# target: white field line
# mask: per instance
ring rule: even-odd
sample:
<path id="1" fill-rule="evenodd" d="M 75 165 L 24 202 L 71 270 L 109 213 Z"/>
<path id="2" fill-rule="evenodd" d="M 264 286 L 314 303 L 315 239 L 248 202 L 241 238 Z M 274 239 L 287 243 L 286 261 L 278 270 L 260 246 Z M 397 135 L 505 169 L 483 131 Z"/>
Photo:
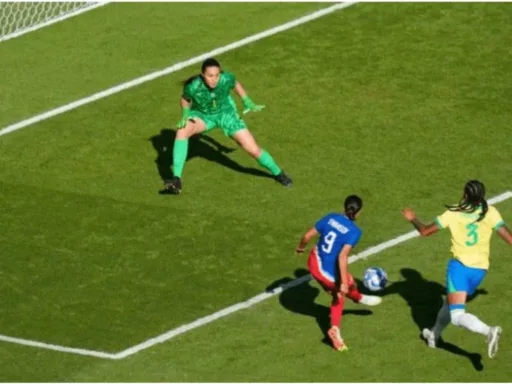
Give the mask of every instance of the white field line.
<path id="1" fill-rule="evenodd" d="M 165 342 L 175 337 L 194 329 L 205 325 L 242 309 L 248 308 L 271 297 L 281 293 L 285 290 L 296 286 L 311 280 L 311 275 L 305 275 L 270 291 L 259 294 L 244 302 L 238 303 L 207 316 L 198 319 L 190 323 L 186 324 L 143 342 L 118 353 L 115 356 L 116 359 L 121 359 L 129 356 L 160 343 Z M 418 231 L 414 230 L 407 233 L 367 249 L 358 254 L 354 255 L 349 258 L 349 264 L 376 254 L 419 236 Z M 512 198 L 512 191 L 507 191 L 488 200 L 489 204 L 496 204 L 506 200 Z"/>
<path id="2" fill-rule="evenodd" d="M 103 98 L 177 71 L 200 62 L 209 57 L 221 54 L 265 38 L 287 30 L 350 6 L 357 3 L 357 1 L 351 1 L 351 2 L 339 3 L 330 7 L 325 8 L 302 17 L 251 36 L 205 53 L 185 61 L 177 63 L 160 71 L 154 72 L 84 98 L 6 127 L 0 130 L 0 136 L 4 135 L 17 130 L 77 108 Z M 128 350 L 115 354 L 78 348 L 73 348 L 36 341 L 12 337 L 4 335 L 0 335 L 0 341 L 35 347 L 44 349 L 108 359 L 119 359 L 137 352 L 128 353 Z M 294 285 L 287 285 L 288 288 Z M 92 7 L 87 9 L 95 9 Z"/>
<path id="3" fill-rule="evenodd" d="M 92 5 L 91 5 L 86 8 L 81 8 L 77 10 L 58 17 L 36 25 L 22 29 L 13 33 L 4 36 L 0 38 L 0 42 L 4 41 L 21 36 L 25 34 L 48 26 L 53 24 L 84 13 L 99 7 L 101 7 L 109 3 L 108 1 L 106 2 L 102 2 Z"/>
<path id="4" fill-rule="evenodd" d="M 50 350 L 100 358 L 117 360 L 122 359 L 159 344 L 167 341 L 194 329 L 203 326 L 240 310 L 251 307 L 258 303 L 281 293 L 286 290 L 311 280 L 311 275 L 308 274 L 269 291 L 257 295 L 244 302 L 238 303 L 218 311 L 212 314 L 198 319 L 192 322 L 176 328 L 117 353 L 113 353 L 61 346 L 42 342 L 0 335 L 0 341 L 18 344 Z M 349 258 L 349 264 L 376 254 L 419 236 L 418 231 L 412 231 L 367 249 L 358 254 L 354 255 Z M 512 198 L 512 191 L 507 191 L 488 200 L 489 204 L 496 204 Z"/>
<path id="5" fill-rule="evenodd" d="M 357 3 L 357 1 L 352 1 L 337 4 L 314 12 L 281 25 L 272 28 L 202 54 L 185 61 L 179 62 L 162 70 L 157 71 L 107 89 L 89 96 L 29 118 L 0 129 L 0 136 L 4 135 L 29 126 L 69 111 L 115 94 L 172 73 L 201 62 L 210 57 L 219 55 L 251 43 L 279 33 L 345 8 Z"/>
<path id="6" fill-rule="evenodd" d="M 4 335 L 0 335 L 0 341 L 1 341 L 44 349 L 51 350 L 68 353 L 94 357 L 108 359 L 116 359 L 115 354 L 108 353 L 99 351 L 95 351 L 79 348 L 73 348 L 57 345 L 36 341 L 18 338 L 8 336 Z"/>

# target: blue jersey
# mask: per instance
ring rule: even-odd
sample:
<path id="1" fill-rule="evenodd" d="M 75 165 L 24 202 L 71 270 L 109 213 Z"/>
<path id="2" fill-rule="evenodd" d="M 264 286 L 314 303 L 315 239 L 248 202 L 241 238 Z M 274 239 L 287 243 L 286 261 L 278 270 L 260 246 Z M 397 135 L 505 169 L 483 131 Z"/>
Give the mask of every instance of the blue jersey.
<path id="1" fill-rule="evenodd" d="M 348 244 L 353 247 L 358 243 L 362 233 L 360 229 L 356 226 L 354 222 L 341 213 L 331 213 L 320 219 L 315 225 L 315 229 L 319 232 L 320 237 L 317 243 L 317 252 L 322 271 L 334 280 L 339 279 L 338 257 L 343 247 Z"/>

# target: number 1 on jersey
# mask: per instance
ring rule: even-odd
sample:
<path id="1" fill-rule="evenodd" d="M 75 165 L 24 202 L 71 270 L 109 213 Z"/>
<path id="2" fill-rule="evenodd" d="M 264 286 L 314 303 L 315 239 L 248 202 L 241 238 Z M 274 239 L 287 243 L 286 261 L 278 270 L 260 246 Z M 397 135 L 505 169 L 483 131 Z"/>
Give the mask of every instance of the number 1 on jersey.
<path id="1" fill-rule="evenodd" d="M 321 247 L 322 251 L 326 253 L 330 253 L 332 249 L 337 236 L 337 233 L 333 231 L 329 231 L 325 237 L 323 238 L 325 245 L 324 243 Z"/>

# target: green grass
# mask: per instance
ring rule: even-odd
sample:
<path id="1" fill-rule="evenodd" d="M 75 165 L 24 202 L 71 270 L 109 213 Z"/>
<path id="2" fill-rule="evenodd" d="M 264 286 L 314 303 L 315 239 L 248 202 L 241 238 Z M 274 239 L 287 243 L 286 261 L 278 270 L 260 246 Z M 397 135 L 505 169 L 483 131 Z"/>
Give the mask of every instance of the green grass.
<path id="1" fill-rule="evenodd" d="M 317 3 L 279 4 L 250 3 L 228 4 L 220 3 L 188 4 L 148 3 L 116 3 L 93 10 L 70 20 L 62 22 L 23 37 L 10 40 L 0 45 L 0 65 L 3 77 L 0 98 L 0 127 L 100 91 L 104 89 L 166 67 L 288 21 L 325 6 Z M 237 28 L 225 27 L 236 20 Z"/>
<path id="2" fill-rule="evenodd" d="M 364 232 L 359 251 L 412 229 L 399 215 L 403 206 L 412 205 L 424 219 L 430 219 L 459 198 L 464 181 L 478 177 L 486 183 L 489 197 L 510 189 L 511 166 L 509 136 L 512 52 L 508 41 L 512 31 L 512 8 L 507 4 L 360 4 L 218 57 L 224 67 L 237 75 L 255 101 L 268 105 L 263 112 L 245 117 L 257 139 L 295 180 L 294 188 L 286 190 L 257 172 L 258 165 L 239 149 L 224 155 L 215 146 L 237 147 L 218 131 L 210 136 L 215 141 L 193 140 L 184 175 L 184 193 L 178 197 L 158 195 L 162 176 L 170 167 L 174 123 L 178 120 L 179 81 L 198 71 L 192 67 L 0 138 L 0 227 L 2 334 L 69 346 L 116 352 L 229 305 L 247 299 L 305 266 L 305 260 L 292 255 L 300 234 L 322 214 L 339 208 L 345 195 L 358 192 L 366 203 L 360 224 Z M 355 276 L 374 263 L 385 268 L 393 281 L 384 304 L 367 317 L 355 312 L 344 317 L 344 334 L 351 349 L 346 355 L 336 354 L 321 341 L 323 336 L 315 318 L 325 316 L 328 301 L 313 282 L 121 361 L 109 361 L 0 343 L 1 379 L 8 381 L 507 381 L 512 350 L 504 343 L 496 360 L 482 359 L 484 370 L 477 370 L 466 354 L 484 354 L 485 344 L 479 336 L 451 327 L 444 335 L 452 351 L 427 349 L 418 338 L 419 329 L 435 321 L 448 253 L 447 233 L 431 238 L 414 240 L 351 267 Z M 322 5 L 314 4 L 209 4 L 199 9 L 183 4 L 113 4 L 25 37 L 0 44 L 0 66 L 8 69 L 7 91 L 0 99 L 0 126 L 132 78 L 301 15 Z M 483 286 L 489 294 L 477 297 L 468 307 L 476 314 L 509 330 L 511 311 L 503 304 L 512 297 L 508 282 L 507 246 L 493 242 L 493 267 Z M 206 13 L 204 29 L 186 30 L 191 44 L 182 43 L 183 30 L 194 11 Z M 506 221 L 512 216 L 512 202 L 498 205 Z M 73 47 L 67 72 L 60 67 L 67 47 Z M 401 276 L 401 268 L 412 268 L 425 278 Z M 21 54 L 32 62 L 30 71 L 13 58 Z M 85 32 L 87 44 L 80 49 L 74 37 Z M 240 28 L 225 27 L 225 18 L 239 20 Z M 89 62 L 84 76 L 75 76 L 84 62 Z"/>

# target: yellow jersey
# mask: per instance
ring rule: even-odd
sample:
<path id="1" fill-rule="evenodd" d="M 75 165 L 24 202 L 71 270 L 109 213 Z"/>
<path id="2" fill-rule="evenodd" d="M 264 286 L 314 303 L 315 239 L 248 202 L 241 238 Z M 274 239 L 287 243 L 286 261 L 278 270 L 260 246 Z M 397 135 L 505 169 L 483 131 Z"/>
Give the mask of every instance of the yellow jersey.
<path id="1" fill-rule="evenodd" d="M 466 266 L 476 268 L 489 269 L 490 245 L 490 240 L 493 232 L 504 225 L 501 215 L 495 207 L 490 206 L 485 216 L 481 221 L 477 222 L 481 209 L 478 209 L 472 213 L 448 210 L 436 218 L 435 222 L 440 229 L 447 228 L 451 231 L 451 251 L 452 255 Z"/>

